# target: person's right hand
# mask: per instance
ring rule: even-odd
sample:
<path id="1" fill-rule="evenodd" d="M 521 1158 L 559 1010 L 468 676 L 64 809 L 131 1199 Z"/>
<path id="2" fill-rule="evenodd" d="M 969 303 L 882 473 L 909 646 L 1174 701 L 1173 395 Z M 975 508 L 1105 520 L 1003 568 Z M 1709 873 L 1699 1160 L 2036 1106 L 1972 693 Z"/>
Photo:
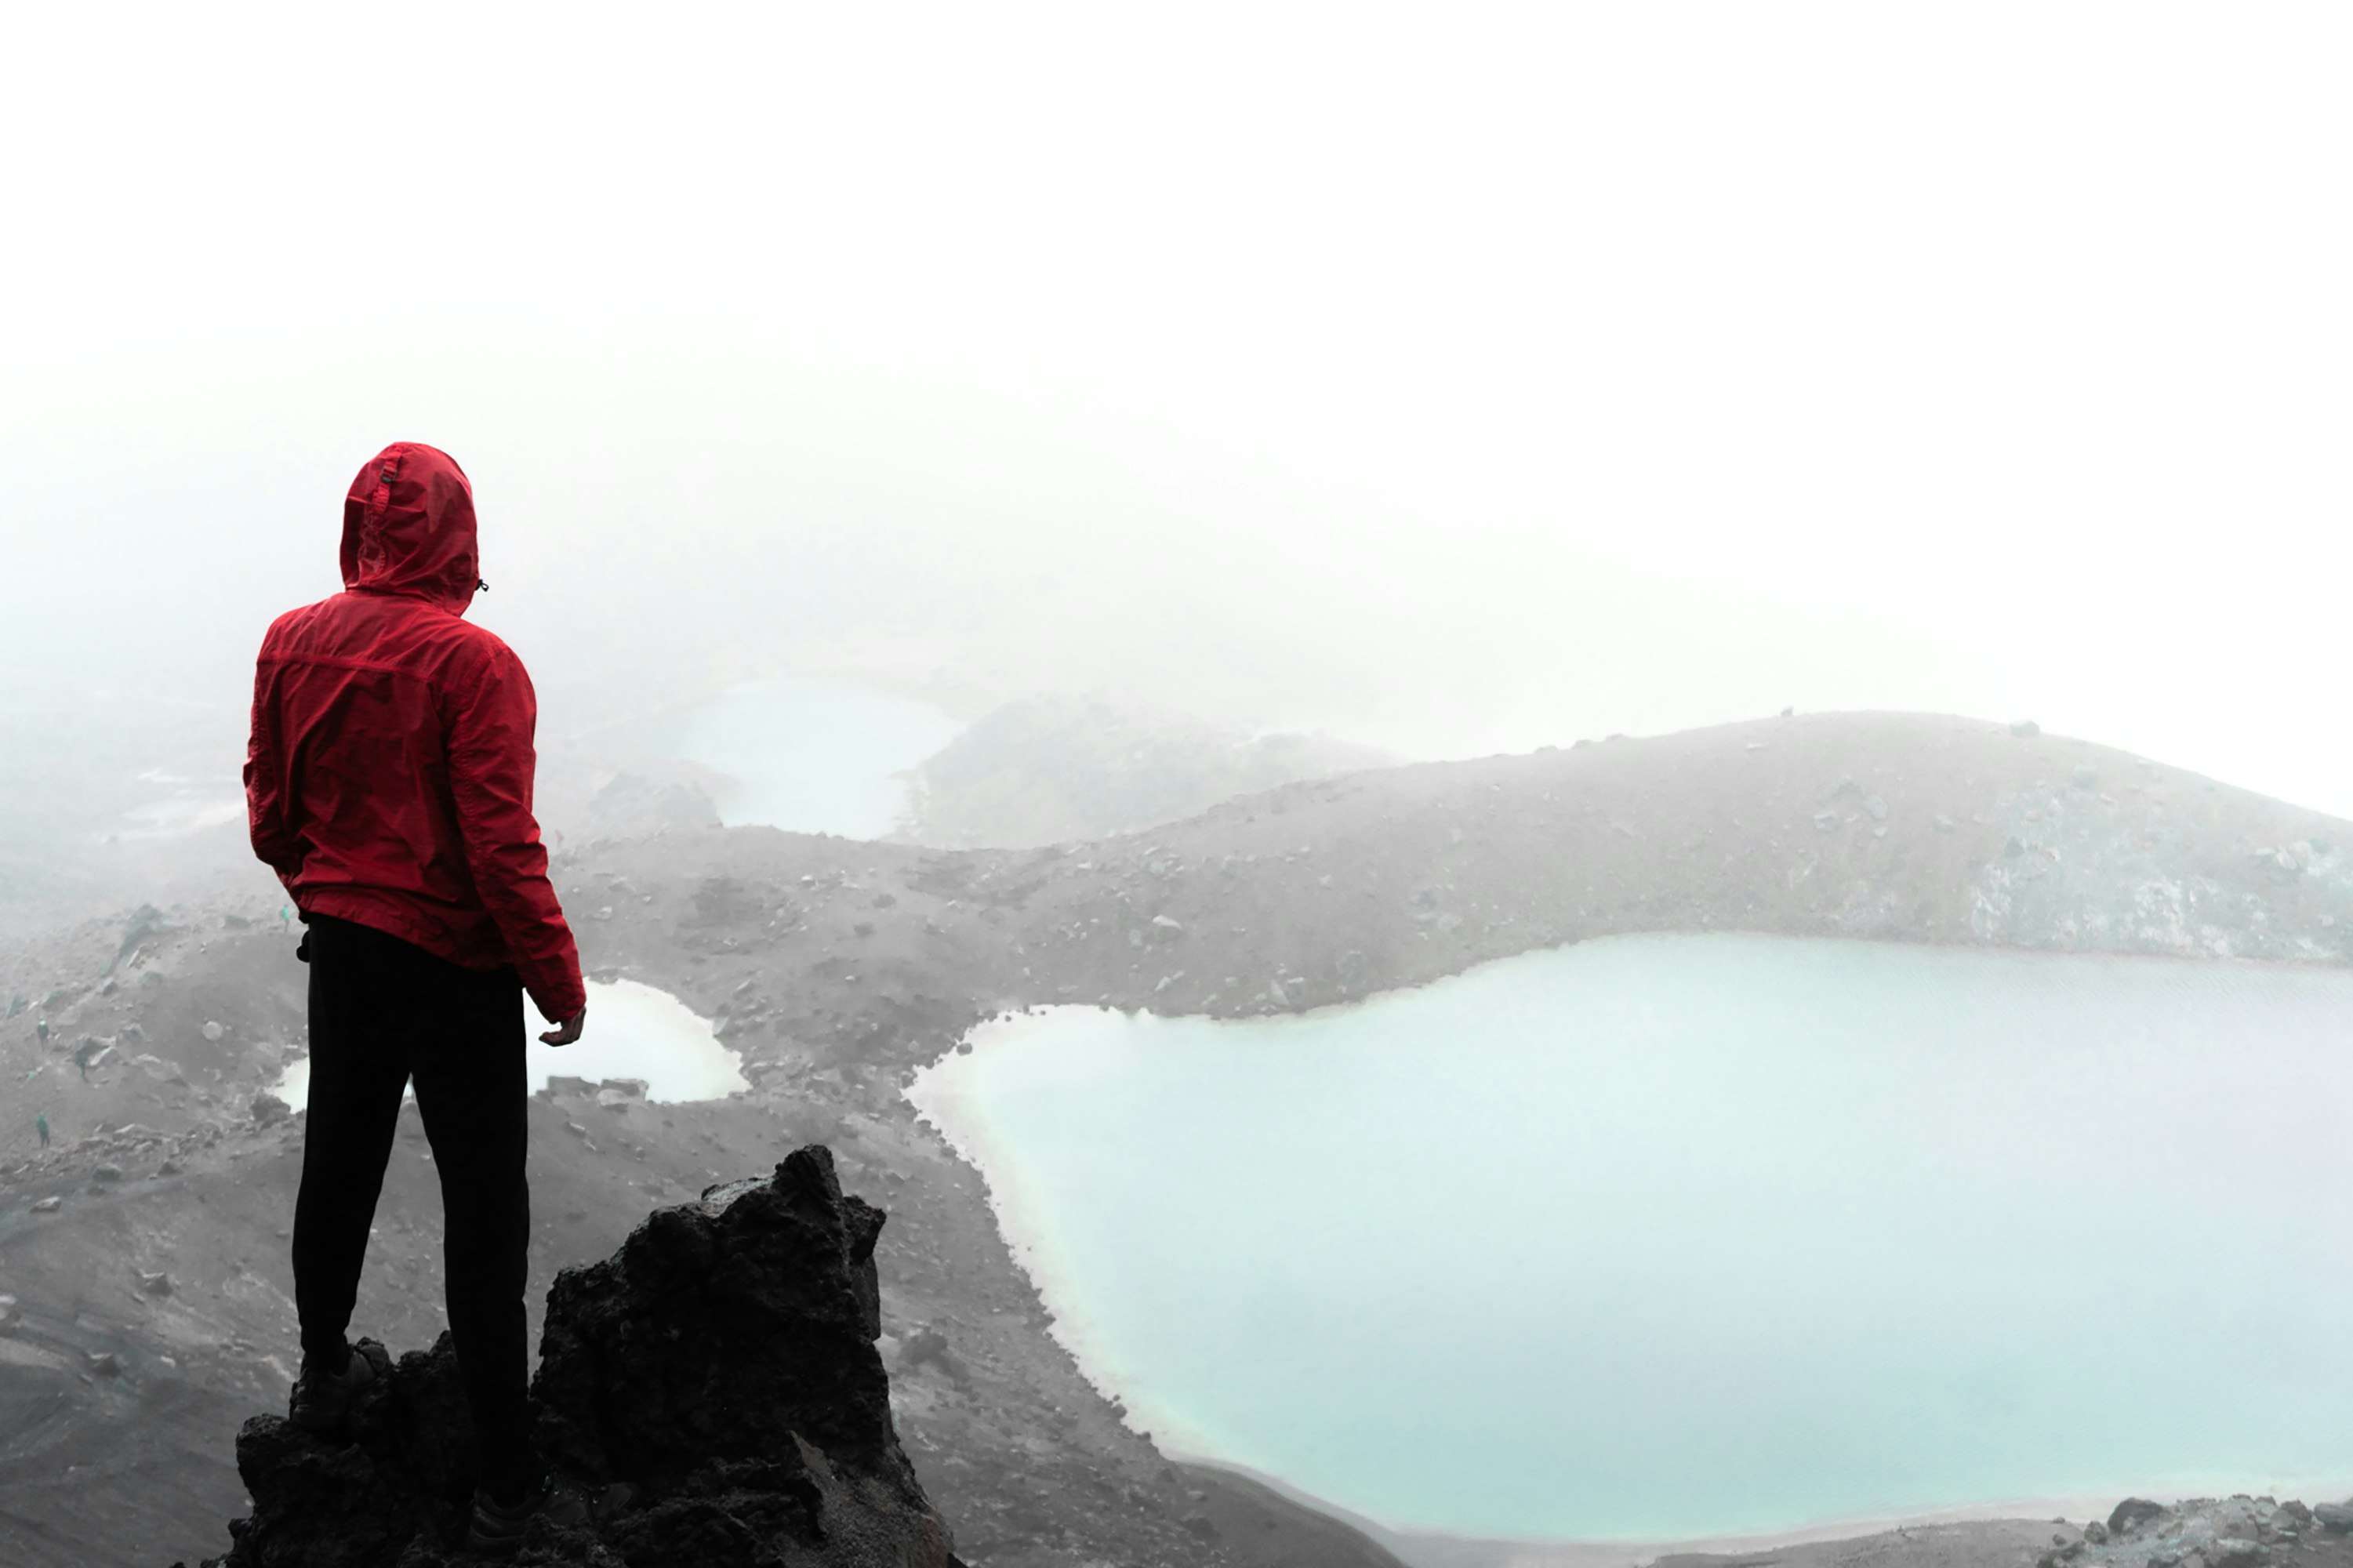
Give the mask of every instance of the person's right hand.
<path id="1" fill-rule="evenodd" d="M 581 1038 L 585 1024 L 586 1009 L 585 1004 L 581 1010 L 561 1023 L 557 1028 L 542 1034 L 539 1037 L 542 1043 L 554 1047 L 562 1047 L 575 1042 Z"/>

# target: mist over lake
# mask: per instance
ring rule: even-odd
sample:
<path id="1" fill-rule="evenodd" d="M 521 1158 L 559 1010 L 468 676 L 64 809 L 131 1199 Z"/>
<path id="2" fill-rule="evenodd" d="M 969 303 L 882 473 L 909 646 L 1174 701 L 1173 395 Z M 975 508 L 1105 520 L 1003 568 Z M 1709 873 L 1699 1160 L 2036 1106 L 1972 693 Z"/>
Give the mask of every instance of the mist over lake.
<path id="1" fill-rule="evenodd" d="M 909 808 L 907 777 L 923 760 L 951 741 L 962 726 L 954 718 L 928 705 L 842 680 L 787 677 L 746 681 L 674 716 L 664 727 L 663 740 L 673 753 L 709 767 L 732 781 L 715 802 L 722 822 L 860 837 L 888 835 Z"/>

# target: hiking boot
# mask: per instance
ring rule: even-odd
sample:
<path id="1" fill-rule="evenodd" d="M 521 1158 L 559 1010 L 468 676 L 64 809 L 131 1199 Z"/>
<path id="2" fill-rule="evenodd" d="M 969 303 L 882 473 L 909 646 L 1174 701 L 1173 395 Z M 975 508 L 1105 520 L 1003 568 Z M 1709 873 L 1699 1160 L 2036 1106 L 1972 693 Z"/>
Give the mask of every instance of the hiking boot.
<path id="1" fill-rule="evenodd" d="M 543 1517 L 557 1526 L 579 1525 L 589 1517 L 585 1500 L 571 1487 L 560 1484 L 551 1476 L 543 1475 L 536 1485 L 517 1500 L 501 1504 L 485 1489 L 477 1489 L 464 1550 L 471 1553 L 502 1558 L 511 1555 L 520 1547 L 533 1520 Z"/>
<path id="2" fill-rule="evenodd" d="M 353 1347 L 341 1373 L 328 1373 L 308 1355 L 304 1357 L 301 1374 L 293 1390 L 290 1410 L 291 1420 L 317 1436 L 334 1436 L 345 1431 L 355 1397 L 375 1379 L 375 1368 L 368 1356 Z"/>

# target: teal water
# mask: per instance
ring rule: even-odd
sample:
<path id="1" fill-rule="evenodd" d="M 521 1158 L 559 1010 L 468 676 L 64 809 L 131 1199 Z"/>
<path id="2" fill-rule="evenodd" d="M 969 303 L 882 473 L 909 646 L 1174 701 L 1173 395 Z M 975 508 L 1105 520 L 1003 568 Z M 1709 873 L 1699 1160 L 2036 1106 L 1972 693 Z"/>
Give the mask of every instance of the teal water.
<path id="1" fill-rule="evenodd" d="M 666 751 L 709 767 L 729 779 L 713 804 L 727 826 L 762 825 L 805 832 L 873 839 L 890 832 L 908 808 L 908 774 L 957 734 L 962 725 L 937 709 L 848 682 L 806 676 L 747 681 L 678 716 L 662 737 Z"/>
<path id="2" fill-rule="evenodd" d="M 2353 974 L 1696 934 L 1613 939 L 1504 961 L 1432 986 L 1306 1016 L 1228 1023 L 1061 1008 L 994 1023 L 920 1078 L 910 1095 L 987 1172 L 1002 1222 L 1089 1370 L 1172 1446 L 1242 1464 L 1389 1523 L 1509 1538 L 1679 1538 L 2025 1498 L 2284 1489 L 2338 1496 L 2353 1472 Z"/>

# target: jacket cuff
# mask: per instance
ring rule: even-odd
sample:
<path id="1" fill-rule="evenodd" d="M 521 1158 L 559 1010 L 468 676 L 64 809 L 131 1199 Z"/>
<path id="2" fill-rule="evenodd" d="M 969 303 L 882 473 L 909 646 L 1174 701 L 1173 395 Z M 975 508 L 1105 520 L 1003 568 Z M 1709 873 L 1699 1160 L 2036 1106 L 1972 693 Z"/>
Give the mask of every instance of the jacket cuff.
<path id="1" fill-rule="evenodd" d="M 553 982 L 534 982 L 527 984 L 526 988 L 534 1004 L 550 1025 L 559 1025 L 581 1012 L 586 1005 L 585 984 L 575 977 Z"/>

